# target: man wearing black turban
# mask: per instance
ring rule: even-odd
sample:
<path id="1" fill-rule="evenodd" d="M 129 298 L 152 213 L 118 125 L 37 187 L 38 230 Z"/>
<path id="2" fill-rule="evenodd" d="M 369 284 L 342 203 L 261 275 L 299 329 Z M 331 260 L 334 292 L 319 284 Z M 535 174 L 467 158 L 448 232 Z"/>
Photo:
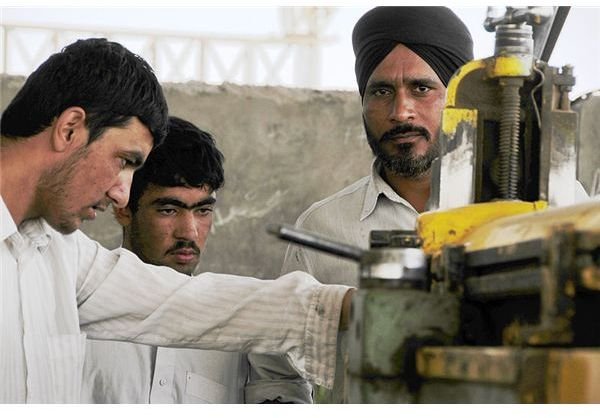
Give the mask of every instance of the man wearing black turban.
<path id="1" fill-rule="evenodd" d="M 366 176 L 337 193 L 313 205 L 298 218 L 296 227 L 323 234 L 335 240 L 363 248 L 369 248 L 369 234 L 371 230 L 394 229 L 414 229 L 418 214 L 424 210 L 429 197 L 431 180 L 430 170 L 431 164 L 438 154 L 437 140 L 447 85 L 453 73 L 462 65 L 473 58 L 471 37 L 467 28 L 452 11 L 444 7 L 377 7 L 364 14 L 354 27 L 352 38 L 356 60 L 355 69 L 363 110 L 363 117 L 367 138 L 375 157 L 370 176 Z M 326 283 L 340 283 L 357 286 L 359 277 L 357 264 L 290 244 L 287 250 L 282 273 L 303 269 Z M 329 394 L 317 389 L 316 402 L 344 402 L 344 365 L 339 362 L 334 389 Z"/>
<path id="2" fill-rule="evenodd" d="M 355 25 L 352 36 L 353 47 L 356 58 L 355 69 L 360 95 L 364 96 L 365 87 L 370 76 L 379 63 L 400 43 L 421 57 L 435 72 L 445 86 L 455 71 L 467 62 L 473 59 L 473 46 L 470 34 L 463 22 L 449 9 L 442 7 L 377 7 L 366 13 Z"/>

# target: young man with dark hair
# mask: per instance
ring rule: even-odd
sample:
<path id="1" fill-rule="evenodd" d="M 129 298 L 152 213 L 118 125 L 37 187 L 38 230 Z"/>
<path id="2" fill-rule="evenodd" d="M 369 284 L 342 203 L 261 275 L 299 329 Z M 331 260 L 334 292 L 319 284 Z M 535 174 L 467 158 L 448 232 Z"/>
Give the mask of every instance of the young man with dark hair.
<path id="1" fill-rule="evenodd" d="M 82 402 L 101 403 L 261 403 L 265 402 L 312 403 L 312 390 L 307 381 L 299 377 L 284 358 L 256 354 L 177 348 L 169 348 L 114 341 L 89 340 L 87 344 L 82 397 Z M 210 232 L 217 191 L 224 183 L 223 158 L 211 135 L 182 119 L 170 116 L 168 134 L 162 144 L 150 153 L 143 167 L 134 174 L 128 207 L 115 209 L 115 217 L 123 227 L 123 247 L 130 250 L 147 263 L 166 266 L 188 275 L 196 272 Z"/>
<path id="2" fill-rule="evenodd" d="M 27 79 L 25 83 L 2 114 L 2 135 L 5 140 L 31 137 L 52 126 L 55 118 L 65 110 L 73 106 L 81 107 L 86 113 L 85 125 L 89 131 L 89 144 L 100 137 L 107 128 L 125 126 L 135 117 L 149 130 L 156 145 L 160 143 L 166 133 L 167 119 L 167 107 L 162 90 L 151 68 L 145 61 L 117 43 L 101 39 L 77 40 L 58 53 L 54 54 L 38 67 Z"/>
<path id="3" fill-rule="evenodd" d="M 86 337 L 135 342 L 152 345 L 266 353 L 285 353 L 303 377 L 328 385 L 332 383 L 337 332 L 348 323 L 351 290 L 342 286 L 323 286 L 307 274 L 298 272 L 270 281 L 237 276 L 206 273 L 191 278 L 167 267 L 148 265 L 126 249 L 107 250 L 77 230 L 83 221 L 94 219 L 98 210 L 105 210 L 110 204 L 119 209 L 127 204 L 133 172 L 142 165 L 153 146 L 161 142 L 167 128 L 167 108 L 160 84 L 145 61 L 118 44 L 99 38 L 75 42 L 47 60 L 30 77 L 2 115 L 0 153 L 0 262 L 1 266 L 0 295 L 0 375 L 5 379 L 0 388 L 0 402 L 79 402 Z"/>

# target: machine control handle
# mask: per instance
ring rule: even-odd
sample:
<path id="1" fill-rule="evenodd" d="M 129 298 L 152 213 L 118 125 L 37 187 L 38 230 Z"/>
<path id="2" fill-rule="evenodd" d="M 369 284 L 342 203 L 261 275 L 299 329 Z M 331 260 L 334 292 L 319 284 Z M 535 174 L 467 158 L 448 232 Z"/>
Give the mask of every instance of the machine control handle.
<path id="1" fill-rule="evenodd" d="M 321 235 L 314 233 L 301 230 L 288 225 L 278 224 L 268 224 L 267 231 L 281 239 L 331 254 L 358 261 L 360 261 L 365 251 L 361 248 L 333 241 Z"/>

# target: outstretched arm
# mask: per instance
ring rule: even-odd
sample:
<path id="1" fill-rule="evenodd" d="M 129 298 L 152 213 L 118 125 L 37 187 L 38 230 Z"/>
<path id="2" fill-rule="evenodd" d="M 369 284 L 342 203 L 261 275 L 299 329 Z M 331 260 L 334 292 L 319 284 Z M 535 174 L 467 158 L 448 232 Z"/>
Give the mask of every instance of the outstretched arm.
<path id="1" fill-rule="evenodd" d="M 77 292 L 81 328 L 92 338 L 130 341 L 153 345 L 274 354 L 287 354 L 302 377 L 324 386 L 332 386 L 339 326 L 348 327 L 350 295 L 346 286 L 323 285 L 304 272 L 294 272 L 283 276 L 276 280 L 261 280 L 245 277 L 207 273 L 191 278 L 168 268 L 143 264 L 135 255 L 124 249 L 109 251 L 92 242 L 95 247 L 81 254 Z M 81 234 L 77 238 L 81 246 L 90 246 L 87 238 Z M 346 310 L 341 307 L 346 298 Z"/>

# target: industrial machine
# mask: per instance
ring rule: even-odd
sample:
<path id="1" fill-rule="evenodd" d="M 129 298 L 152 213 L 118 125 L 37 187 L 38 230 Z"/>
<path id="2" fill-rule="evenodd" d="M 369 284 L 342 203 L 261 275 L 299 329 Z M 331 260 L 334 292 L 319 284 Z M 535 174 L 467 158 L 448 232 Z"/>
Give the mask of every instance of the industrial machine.
<path id="1" fill-rule="evenodd" d="M 569 8 L 529 8 L 507 8 L 503 16 L 488 16 L 484 26 L 497 34 L 494 56 L 465 64 L 450 80 L 440 134 L 441 156 L 434 164 L 431 209 L 419 217 L 417 231 L 372 231 L 370 250 L 359 249 L 286 226 L 271 226 L 269 230 L 284 239 L 360 262 L 360 284 L 353 301 L 348 349 L 347 398 L 349 403 L 519 403 L 600 402 L 600 199 L 575 205 L 578 126 L 578 115 L 571 108 L 568 94 L 574 84 L 572 67 L 553 68 L 546 63 Z"/>

